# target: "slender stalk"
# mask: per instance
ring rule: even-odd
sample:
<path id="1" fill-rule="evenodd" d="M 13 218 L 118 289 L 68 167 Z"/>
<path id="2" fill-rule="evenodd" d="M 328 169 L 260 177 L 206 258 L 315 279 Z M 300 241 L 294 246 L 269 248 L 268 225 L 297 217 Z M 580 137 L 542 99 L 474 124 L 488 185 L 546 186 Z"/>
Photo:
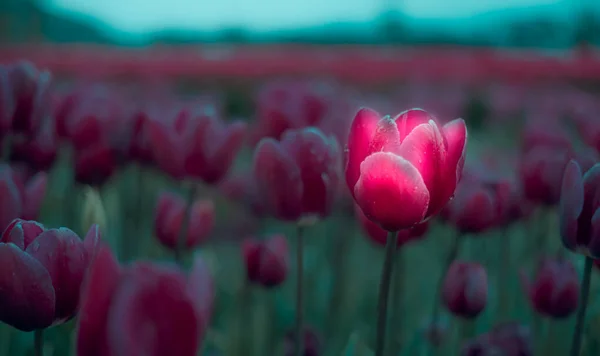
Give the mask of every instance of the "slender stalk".
<path id="1" fill-rule="evenodd" d="M 397 242 L 397 232 L 390 231 L 388 232 L 385 252 L 385 257 L 379 287 L 379 292 L 377 324 L 376 347 L 375 356 L 383 356 L 385 351 L 388 301 L 392 274 L 394 262 L 394 258 Z"/>
<path id="2" fill-rule="evenodd" d="M 460 337 L 458 346 L 459 350 L 465 342 L 472 338 L 475 334 L 475 320 L 473 319 L 464 319 L 460 321 Z"/>
<path id="3" fill-rule="evenodd" d="M 43 356 L 44 339 L 43 338 L 43 329 L 38 329 L 34 331 L 34 352 L 35 356 Z"/>
<path id="4" fill-rule="evenodd" d="M 510 281 L 509 282 L 510 269 L 512 265 L 510 252 L 511 248 L 510 234 L 506 228 L 500 236 L 501 240 L 500 256 L 498 276 L 498 288 L 499 310 L 498 315 L 499 319 L 505 319 L 510 317 L 511 301 L 511 289 L 509 285 Z"/>
<path id="5" fill-rule="evenodd" d="M 175 259 L 178 264 L 183 264 L 183 253 L 185 249 L 186 240 L 190 217 L 191 208 L 193 204 L 196 195 L 197 189 L 197 185 L 193 182 L 191 182 L 187 197 L 186 206 L 182 222 L 177 239 L 174 254 Z"/>
<path id="6" fill-rule="evenodd" d="M 237 350 L 237 355 L 253 355 L 254 353 L 253 343 L 254 339 L 252 332 L 254 327 L 252 298 L 252 286 L 247 277 L 240 293 L 241 316 L 239 319 L 238 324 L 239 327 L 238 332 L 238 344 L 241 348 Z"/>
<path id="7" fill-rule="evenodd" d="M 349 237 L 346 229 L 342 228 L 334 238 L 334 245 L 331 249 L 331 256 L 334 279 L 333 280 L 333 288 L 329 305 L 327 324 L 327 328 L 329 339 L 331 339 L 338 329 L 335 325 L 340 313 L 340 309 L 343 304 L 343 298 L 345 289 L 346 277 L 345 268 L 347 256 L 351 241 Z"/>
<path id="8" fill-rule="evenodd" d="M 576 324 L 571 346 L 570 356 L 579 356 L 580 352 L 586 311 L 588 302 L 593 261 L 591 257 L 585 256 L 585 263 L 583 279 L 580 289 L 580 302 L 577 314 Z"/>
<path id="9" fill-rule="evenodd" d="M 10 354 L 12 334 L 12 328 L 5 324 L 0 323 L 0 356 L 9 356 Z"/>
<path id="10" fill-rule="evenodd" d="M 448 269 L 454 260 L 457 258 L 460 246 L 460 243 L 462 236 L 460 233 L 456 233 L 452 242 L 452 244 L 443 267 L 444 268 L 438 279 L 436 289 L 436 293 L 434 299 L 434 303 L 432 312 L 431 327 L 435 326 L 438 321 L 440 312 L 440 304 L 439 302 L 442 291 L 442 287 L 445 275 L 445 273 Z"/>
<path id="11" fill-rule="evenodd" d="M 393 279 L 391 309 L 391 314 L 390 321 L 393 332 L 393 337 L 389 340 L 390 347 L 388 345 L 391 355 L 399 355 L 403 347 L 404 338 L 402 327 L 402 318 L 404 314 L 404 301 L 405 271 L 405 265 L 404 254 L 401 248 L 396 254 L 393 275 Z"/>
<path id="12" fill-rule="evenodd" d="M 140 240 L 142 236 L 145 236 L 143 228 L 143 197 L 144 193 L 143 176 L 143 168 L 141 164 L 133 167 L 134 170 L 136 189 L 135 199 L 133 203 L 133 210 L 131 205 L 129 205 L 131 211 L 129 213 L 131 217 L 132 224 L 125 224 L 123 225 L 129 227 L 129 237 L 121 239 L 122 259 L 125 261 L 135 258 L 136 248 L 141 242 Z"/>
<path id="13" fill-rule="evenodd" d="M 296 297 L 296 317 L 295 340 L 295 355 L 299 356 L 303 355 L 304 349 L 303 341 L 304 337 L 303 324 L 304 310 L 303 299 L 303 259 L 304 261 L 303 252 L 304 245 L 303 240 L 304 227 L 300 223 L 297 227 L 297 239 L 296 254 L 297 274 Z"/>

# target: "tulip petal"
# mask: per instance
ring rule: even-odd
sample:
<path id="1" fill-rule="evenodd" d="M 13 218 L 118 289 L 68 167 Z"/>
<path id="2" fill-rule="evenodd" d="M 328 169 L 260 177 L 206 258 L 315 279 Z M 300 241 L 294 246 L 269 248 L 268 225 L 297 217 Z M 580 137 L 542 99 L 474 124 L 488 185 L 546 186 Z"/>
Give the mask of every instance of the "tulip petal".
<path id="1" fill-rule="evenodd" d="M 258 274 L 260 283 L 266 287 L 272 287 L 281 284 L 287 276 L 289 267 L 289 252 L 287 240 L 283 235 L 275 235 L 264 242 L 260 258 Z"/>
<path id="2" fill-rule="evenodd" d="M 446 140 L 447 144 L 447 155 L 445 165 L 446 168 L 444 189 L 443 200 L 447 200 L 453 195 L 456 185 L 461 179 L 466 154 L 467 132 L 467 128 L 463 119 L 455 119 L 445 124 L 442 129 L 442 133 Z"/>
<path id="3" fill-rule="evenodd" d="M 361 165 L 361 174 L 354 190 L 357 203 L 368 218 L 376 222 L 389 231 L 397 231 L 409 228 L 423 221 L 428 207 L 430 195 L 418 170 L 407 160 L 392 153 L 381 152 L 370 155 Z"/>
<path id="4" fill-rule="evenodd" d="M 600 259 L 600 208 L 598 208 L 594 214 L 591 221 L 591 227 L 592 225 L 590 241 L 588 247 L 588 251 L 589 255 L 595 259 Z"/>
<path id="5" fill-rule="evenodd" d="M 278 142 L 269 138 L 265 138 L 259 143 L 254 154 L 254 175 L 257 188 L 259 195 L 265 202 L 267 207 L 274 216 L 281 219 L 294 221 L 300 218 L 302 213 L 302 204 L 303 188 L 300 169 L 293 158 L 283 149 Z"/>
<path id="6" fill-rule="evenodd" d="M 169 355 L 188 356 L 196 356 L 199 343 L 199 334 L 200 322 L 197 318 L 196 309 L 189 297 L 185 277 L 178 269 L 148 264 L 134 268 L 124 278 L 114 297 L 114 301 L 109 313 L 108 330 L 108 340 L 111 356 L 129 356 L 134 355 L 157 356 Z"/>
<path id="7" fill-rule="evenodd" d="M 398 154 L 401 142 L 397 126 L 394 120 L 390 116 L 385 116 L 378 121 L 376 130 L 370 144 L 369 150 L 369 154 L 380 152 L 390 152 Z"/>
<path id="8" fill-rule="evenodd" d="M 560 202 L 559 206 L 560 232 L 563 244 L 569 249 L 575 250 L 577 246 L 578 226 L 578 220 L 582 212 L 584 204 L 584 187 L 582 173 L 578 164 L 574 161 L 570 161 L 565 170 L 562 183 Z"/>
<path id="9" fill-rule="evenodd" d="M 0 321 L 4 322 L 9 325 L 22 331 L 31 331 L 48 327 L 52 324 L 55 312 L 55 291 L 49 273 L 41 263 L 11 243 L 0 243 L 0 292 Z"/>
<path id="10" fill-rule="evenodd" d="M 26 248 L 26 252 L 39 261 L 47 270 L 50 275 L 54 287 L 56 292 L 56 299 L 55 322 L 63 322 L 68 320 L 73 317 L 78 308 L 80 289 L 85 273 L 87 266 L 87 253 L 80 238 L 75 233 L 68 229 L 64 228 L 46 230 L 41 234 Z"/>
<path id="11" fill-rule="evenodd" d="M 398 128 L 399 136 L 402 143 L 406 137 L 413 131 L 413 129 L 422 124 L 428 123 L 430 120 L 435 119 L 428 112 L 422 109 L 417 108 L 413 108 L 405 111 L 396 116 L 394 119 Z"/>
<path id="12" fill-rule="evenodd" d="M 109 356 L 107 349 L 107 321 L 111 303 L 121 277 L 121 269 L 115 257 L 109 248 L 105 246 L 100 246 L 89 267 L 84 281 L 81 288 L 81 304 L 77 324 L 76 349 L 78 355 L 95 356 Z"/>
<path id="13" fill-rule="evenodd" d="M 360 165 L 369 154 L 370 150 L 371 142 L 375 134 L 380 116 L 377 112 L 367 108 L 361 108 L 355 116 L 351 126 L 347 144 L 347 160 L 345 172 L 346 182 L 352 194 L 354 195 L 355 186 L 360 176 Z"/>
<path id="14" fill-rule="evenodd" d="M 399 153 L 402 157 L 409 161 L 419 171 L 430 194 L 429 210 L 427 216 L 438 211 L 446 202 L 448 198 L 443 196 L 444 187 L 446 183 L 445 177 L 441 175 L 446 158 L 446 153 L 443 138 L 436 123 L 432 120 L 427 123 L 418 125 L 407 135 L 402 143 Z M 437 211 L 432 213 L 432 209 Z"/>

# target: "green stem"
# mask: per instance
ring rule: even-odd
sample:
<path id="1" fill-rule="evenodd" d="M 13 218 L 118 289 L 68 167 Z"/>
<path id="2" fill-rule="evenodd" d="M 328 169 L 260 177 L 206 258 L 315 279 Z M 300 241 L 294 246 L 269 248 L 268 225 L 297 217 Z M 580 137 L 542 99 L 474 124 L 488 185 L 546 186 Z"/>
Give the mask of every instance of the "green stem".
<path id="1" fill-rule="evenodd" d="M 404 335 L 403 336 L 402 324 L 404 312 L 403 307 L 404 307 L 405 279 L 405 263 L 402 248 L 396 254 L 395 259 L 396 261 L 394 266 L 391 308 L 391 315 L 390 319 L 393 332 L 393 337 L 389 340 L 390 344 L 389 348 L 392 355 L 399 355 L 403 347 Z"/>
<path id="2" fill-rule="evenodd" d="M 511 247 L 510 234 L 508 230 L 504 230 L 500 237 L 501 237 L 500 260 L 498 266 L 499 266 L 498 277 L 498 286 L 499 312 L 498 316 L 501 321 L 510 317 L 511 301 L 511 290 L 509 284 L 510 269 L 512 265 L 510 251 Z"/>
<path id="3" fill-rule="evenodd" d="M 473 319 L 464 319 L 459 322 L 461 323 L 460 328 L 461 328 L 460 333 L 459 346 L 458 344 L 459 350 L 465 342 L 472 338 L 475 334 L 475 320 Z"/>
<path id="4" fill-rule="evenodd" d="M 593 261 L 591 257 L 585 256 L 585 263 L 583 279 L 580 289 L 580 302 L 576 322 L 575 330 L 573 336 L 570 355 L 573 356 L 579 356 L 581 347 L 582 337 L 586 311 L 588 302 Z"/>
<path id="5" fill-rule="evenodd" d="M 43 356 L 43 345 L 44 347 L 43 333 L 44 329 L 38 329 L 34 331 L 34 352 L 35 356 Z"/>
<path id="6" fill-rule="evenodd" d="M 457 257 L 460 247 L 460 242 L 462 238 L 462 234 L 456 233 L 453 239 L 451 247 L 444 264 L 442 272 L 438 278 L 436 289 L 436 293 L 434 299 L 434 303 L 432 312 L 431 325 L 428 327 L 437 327 L 437 323 L 439 322 L 440 306 L 439 302 L 441 297 L 443 283 L 445 276 L 446 272 Z"/>
<path id="7" fill-rule="evenodd" d="M 295 356 L 302 356 L 304 349 L 303 343 L 304 339 L 303 322 L 304 313 L 303 304 L 303 259 L 304 261 L 303 252 L 304 245 L 303 240 L 304 227 L 300 223 L 297 227 L 297 235 L 296 258 L 297 270 L 296 293 L 296 315 L 295 338 Z"/>
<path id="8" fill-rule="evenodd" d="M 183 255 L 185 248 L 190 217 L 191 209 L 196 195 L 197 187 L 195 182 L 191 182 L 187 197 L 186 206 L 182 222 L 176 242 L 176 246 L 174 251 L 175 259 L 178 264 L 183 264 Z"/>
<path id="9" fill-rule="evenodd" d="M 397 243 L 397 232 L 389 231 L 387 236 L 387 240 L 385 250 L 385 257 L 379 287 L 379 292 L 377 324 L 376 347 L 375 356 L 383 356 L 385 351 L 386 339 L 387 314 L 389 293 L 394 262 L 394 255 Z"/>
<path id="10" fill-rule="evenodd" d="M 345 229 L 342 229 L 334 238 L 334 245 L 330 252 L 331 252 L 332 265 L 334 278 L 331 298 L 329 302 L 328 319 L 327 321 L 328 339 L 331 339 L 335 334 L 338 329 L 335 324 L 340 314 L 340 310 L 343 305 L 343 298 L 345 289 L 346 277 L 346 269 L 345 269 L 349 246 L 351 241 Z"/>

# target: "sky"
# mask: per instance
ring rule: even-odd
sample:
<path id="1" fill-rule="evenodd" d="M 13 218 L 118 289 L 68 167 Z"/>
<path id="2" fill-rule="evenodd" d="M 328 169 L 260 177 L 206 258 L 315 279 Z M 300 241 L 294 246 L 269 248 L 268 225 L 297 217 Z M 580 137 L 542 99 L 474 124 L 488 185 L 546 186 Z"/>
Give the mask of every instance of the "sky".
<path id="1" fill-rule="evenodd" d="M 45 0 L 45 4 L 50 10 L 80 14 L 84 14 L 102 21 L 117 30 L 129 33 L 145 33 L 168 28 L 208 30 L 237 27 L 260 31 L 312 26 L 324 23 L 354 21 L 367 21 L 376 17 L 384 6 L 393 6 L 408 16 L 416 18 L 460 18 L 500 9 L 564 3 L 570 0 Z"/>

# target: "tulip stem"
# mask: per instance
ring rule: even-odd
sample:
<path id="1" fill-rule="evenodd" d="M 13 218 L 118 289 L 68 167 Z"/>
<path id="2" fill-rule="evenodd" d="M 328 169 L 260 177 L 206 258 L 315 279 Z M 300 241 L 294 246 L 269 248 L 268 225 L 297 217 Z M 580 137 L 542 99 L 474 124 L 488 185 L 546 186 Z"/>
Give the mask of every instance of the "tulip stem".
<path id="1" fill-rule="evenodd" d="M 301 356 L 304 350 L 303 343 L 304 339 L 303 326 L 303 318 L 304 314 L 303 303 L 303 259 L 304 261 L 303 252 L 303 239 L 304 227 L 300 224 L 297 225 L 297 239 L 296 254 L 297 273 L 296 290 L 296 317 L 295 340 L 295 351 L 294 355 Z"/>
<path id="2" fill-rule="evenodd" d="M 43 329 L 38 329 L 34 331 L 34 352 L 35 356 L 43 356 L 44 339 L 43 336 Z"/>
<path id="3" fill-rule="evenodd" d="M 511 307 L 511 296 L 509 282 L 510 268 L 512 267 L 510 250 L 511 250 L 510 234 L 506 228 L 500 236 L 501 240 L 500 259 L 499 263 L 498 280 L 499 304 L 499 313 L 498 315 L 499 319 L 506 319 L 510 317 Z"/>
<path id="4" fill-rule="evenodd" d="M 579 308 L 577 313 L 576 324 L 571 346 L 570 356 L 579 356 L 580 352 L 583 333 L 583 329 L 588 301 L 590 288 L 591 274 L 593 263 L 593 258 L 586 256 L 585 259 L 585 263 L 583 279 L 580 289 L 581 291 Z"/>
<path id="5" fill-rule="evenodd" d="M 440 311 L 440 305 L 439 301 L 441 297 L 443 283 L 446 272 L 457 257 L 458 255 L 462 233 L 456 233 L 452 242 L 451 247 L 446 259 L 442 272 L 438 278 L 434 300 L 431 323 L 430 327 L 437 327 Z"/>
<path id="6" fill-rule="evenodd" d="M 402 247 L 396 254 L 395 258 L 395 262 L 393 270 L 393 284 L 391 293 L 392 297 L 391 306 L 391 315 L 390 319 L 391 323 L 391 330 L 393 330 L 393 336 L 389 343 L 390 353 L 394 355 L 399 355 L 403 347 L 404 337 L 402 326 L 402 319 L 404 315 L 404 310 L 405 278 L 405 259 Z"/>
<path id="7" fill-rule="evenodd" d="M 385 351 L 386 339 L 387 314 L 389 293 L 394 262 L 394 258 L 397 242 L 397 232 L 392 231 L 388 232 L 385 251 L 385 257 L 379 287 L 378 313 L 377 320 L 376 343 L 376 349 L 375 356 L 383 356 Z"/>
<path id="8" fill-rule="evenodd" d="M 189 227 L 191 209 L 197 192 L 197 187 L 195 183 L 191 181 L 187 197 L 185 211 L 177 238 L 176 245 L 174 252 L 174 258 L 178 264 L 183 264 L 183 253 L 185 248 L 187 237 L 188 225 Z"/>

